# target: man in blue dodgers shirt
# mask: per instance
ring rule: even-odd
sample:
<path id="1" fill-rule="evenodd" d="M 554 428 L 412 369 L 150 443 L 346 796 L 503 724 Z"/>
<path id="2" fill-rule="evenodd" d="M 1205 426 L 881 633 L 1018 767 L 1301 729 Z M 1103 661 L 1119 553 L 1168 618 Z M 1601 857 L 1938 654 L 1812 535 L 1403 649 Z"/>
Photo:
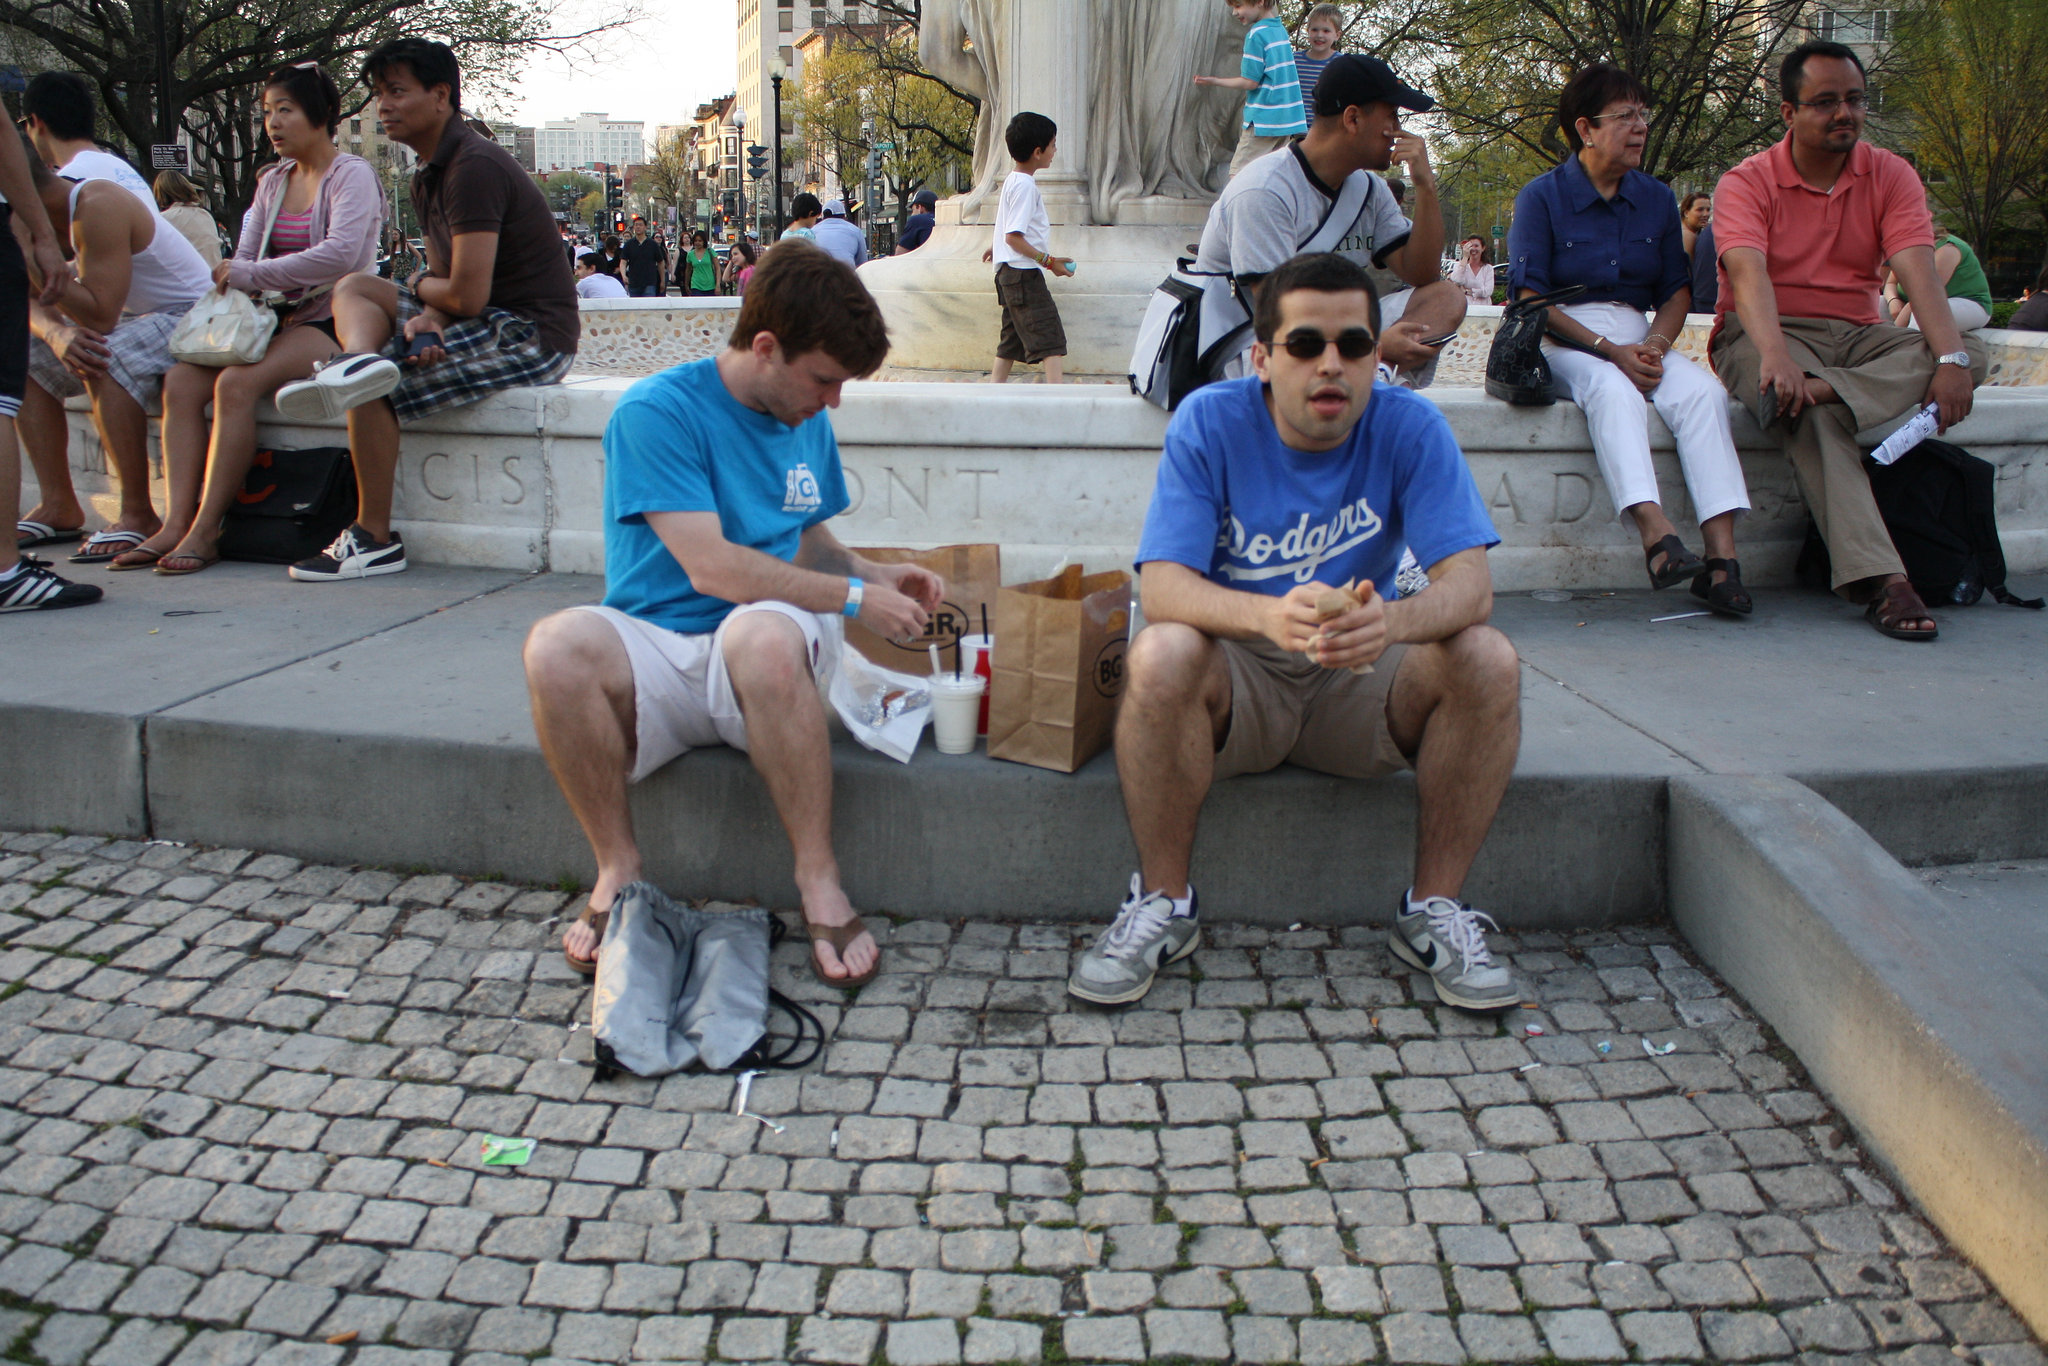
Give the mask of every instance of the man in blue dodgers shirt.
<path id="1" fill-rule="evenodd" d="M 853 271 L 807 242 L 789 242 L 767 251 L 753 277 L 726 351 L 640 380 L 620 399 L 604 435 L 606 593 L 603 605 L 573 608 L 543 619 L 528 637 L 524 660 L 542 752 L 593 848 L 599 873 L 588 904 L 562 940 L 571 967 L 593 974 L 606 916 L 619 890 L 642 877 L 626 788 L 694 747 L 723 744 L 745 750 L 761 773 L 793 847 L 795 876 L 819 978 L 833 986 L 857 986 L 875 975 L 880 951 L 843 892 L 830 837 L 833 770 L 820 686 L 838 658 L 828 618 L 839 613 L 890 639 L 921 634 L 944 589 L 938 577 L 912 565 L 879 566 L 845 549 L 824 525 L 849 503 L 827 407 L 838 407 L 842 383 L 877 369 L 887 352 L 886 331 L 878 308 Z"/>
<path id="2" fill-rule="evenodd" d="M 1425 398 L 1375 381 L 1379 304 L 1361 267 L 1336 254 L 1287 260 L 1267 278 L 1255 310 L 1254 374 L 1195 392 L 1173 416 L 1137 557 L 1147 627 L 1132 643 L 1115 747 L 1124 800 L 1141 867 L 1115 920 L 1077 964 L 1068 986 L 1074 997 L 1108 1005 L 1142 998 L 1160 966 L 1191 954 L 1200 938 L 1189 870 L 1199 810 L 1214 780 L 1291 763 L 1342 777 L 1365 777 L 1413 767 L 1419 804 L 1414 883 L 1396 907 L 1389 940 L 1396 957 L 1431 974 L 1441 1000 L 1471 1010 L 1500 1010 L 1518 1003 L 1507 969 L 1492 962 L 1478 922 L 1489 920 L 1458 896 L 1508 782 L 1519 744 L 1519 661 L 1509 640 L 1487 625 L 1493 594 L 1485 550 L 1499 541 L 1446 421 Z M 1374 586 L 1391 583 L 1405 543 L 1428 570 L 1430 585 L 1412 597 L 1386 601 Z M 1317 598 L 1354 579 L 1363 605 L 1321 623 Z"/>

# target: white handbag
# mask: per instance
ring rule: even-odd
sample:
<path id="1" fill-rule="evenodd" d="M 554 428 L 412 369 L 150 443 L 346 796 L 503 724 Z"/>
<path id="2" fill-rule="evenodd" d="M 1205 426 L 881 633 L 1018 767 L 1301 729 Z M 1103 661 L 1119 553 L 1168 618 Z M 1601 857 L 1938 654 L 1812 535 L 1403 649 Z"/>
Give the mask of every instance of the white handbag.
<path id="1" fill-rule="evenodd" d="M 209 290 L 181 317 L 168 342 L 169 353 L 178 361 L 215 368 L 253 363 L 262 359 L 279 322 L 276 312 L 237 289 Z"/>

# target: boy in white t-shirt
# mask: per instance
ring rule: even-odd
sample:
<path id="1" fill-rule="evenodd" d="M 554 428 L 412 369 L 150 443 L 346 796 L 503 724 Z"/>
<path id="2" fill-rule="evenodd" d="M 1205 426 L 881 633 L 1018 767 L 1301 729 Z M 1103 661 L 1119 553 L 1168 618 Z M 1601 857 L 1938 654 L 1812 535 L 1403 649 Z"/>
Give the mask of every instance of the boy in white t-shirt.
<path id="1" fill-rule="evenodd" d="M 1063 363 L 1067 348 L 1062 322 L 1044 277 L 1046 270 L 1065 278 L 1073 276 L 1072 264 L 1049 255 L 1049 218 L 1033 176 L 1051 164 L 1056 151 L 1056 124 L 1046 116 L 1026 111 L 1015 115 L 1006 128 L 1005 141 L 1017 168 L 1005 178 L 990 247 L 983 260 L 997 263 L 995 282 L 1003 319 L 990 382 L 1005 383 L 1015 362 L 1043 363 L 1045 383 L 1064 383 Z"/>

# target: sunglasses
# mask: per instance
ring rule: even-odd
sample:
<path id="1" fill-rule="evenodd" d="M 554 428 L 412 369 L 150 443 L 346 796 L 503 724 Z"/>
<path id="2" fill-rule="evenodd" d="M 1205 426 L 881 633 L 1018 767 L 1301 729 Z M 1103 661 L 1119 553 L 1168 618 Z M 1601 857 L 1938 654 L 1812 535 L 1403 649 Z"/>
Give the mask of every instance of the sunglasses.
<path id="1" fill-rule="evenodd" d="M 1326 338 L 1322 333 L 1309 329 L 1301 329 L 1290 333 L 1280 344 L 1287 353 L 1298 360 L 1311 361 L 1320 359 L 1331 344 L 1335 345 L 1341 358 L 1347 361 L 1359 361 L 1372 354 L 1376 346 L 1376 336 L 1362 327 L 1344 330 L 1334 338 Z"/>

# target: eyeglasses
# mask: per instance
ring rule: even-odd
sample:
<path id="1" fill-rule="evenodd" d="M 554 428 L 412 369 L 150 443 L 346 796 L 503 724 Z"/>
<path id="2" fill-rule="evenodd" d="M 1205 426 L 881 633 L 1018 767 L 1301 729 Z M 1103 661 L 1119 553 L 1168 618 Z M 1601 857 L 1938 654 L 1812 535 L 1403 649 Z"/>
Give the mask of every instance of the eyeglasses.
<path id="1" fill-rule="evenodd" d="M 1348 361 L 1358 361 L 1371 355 L 1376 346 L 1376 336 L 1362 327 L 1344 330 L 1334 338 L 1326 338 L 1322 333 L 1309 329 L 1300 329 L 1289 334 L 1281 344 L 1288 354 L 1299 360 L 1312 361 L 1320 359 L 1331 344 L 1335 345 L 1341 358 Z"/>
<path id="2" fill-rule="evenodd" d="M 1863 91 L 1853 91 L 1845 96 L 1829 96 L 1815 101 L 1792 101 L 1798 107 L 1815 109 L 1830 115 L 1845 106 L 1854 111 L 1860 112 L 1866 110 L 1869 104 L 1867 93 Z"/>
<path id="3" fill-rule="evenodd" d="M 1597 124 L 1608 121 L 1616 120 L 1626 123 L 1634 123 L 1648 128 L 1655 113 L 1651 107 L 1633 107 L 1606 114 L 1588 116 L 1588 121 Z"/>

